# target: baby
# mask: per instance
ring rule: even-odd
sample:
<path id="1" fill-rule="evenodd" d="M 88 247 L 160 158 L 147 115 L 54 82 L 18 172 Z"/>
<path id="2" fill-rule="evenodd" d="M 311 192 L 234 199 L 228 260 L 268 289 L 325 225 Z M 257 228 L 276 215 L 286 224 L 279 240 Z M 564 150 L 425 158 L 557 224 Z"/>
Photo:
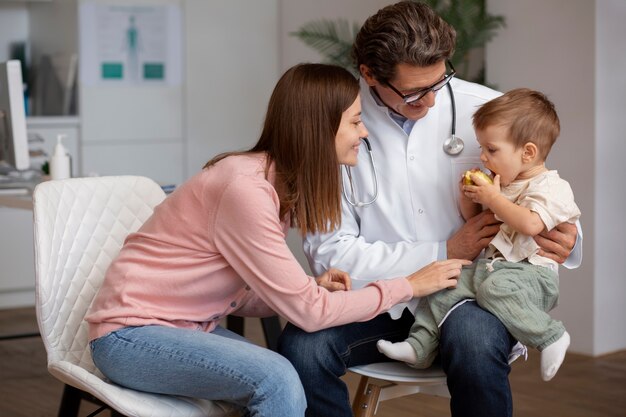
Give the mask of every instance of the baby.
<path id="1" fill-rule="evenodd" d="M 431 365 L 437 353 L 439 337 L 439 327 L 450 309 L 463 300 L 474 299 L 481 307 L 495 315 L 518 341 L 541 351 L 541 373 L 543 380 L 547 381 L 553 378 L 563 361 L 571 339 L 562 323 L 552 318 L 546 313 L 556 306 L 558 298 L 558 265 L 555 261 L 538 255 L 539 248 L 533 238 L 545 229 L 549 230 L 564 222 L 575 223 L 581 215 L 568 182 L 560 178 L 557 172 L 546 168 L 545 160 L 560 131 L 560 123 L 553 104 L 541 93 L 527 89 L 515 89 L 483 105 L 473 116 L 473 123 L 481 149 L 481 161 L 494 175 L 493 182 L 476 173 L 469 174 L 474 184 L 461 186 L 460 210 L 466 221 L 486 207 L 504 223 L 486 250 L 485 257 L 463 270 L 455 289 L 441 291 L 422 300 L 416 313 L 415 322 L 406 341 L 397 343 L 380 340 L 377 345 L 379 350 L 388 357 L 405 362 L 416 368 L 425 368 Z"/>

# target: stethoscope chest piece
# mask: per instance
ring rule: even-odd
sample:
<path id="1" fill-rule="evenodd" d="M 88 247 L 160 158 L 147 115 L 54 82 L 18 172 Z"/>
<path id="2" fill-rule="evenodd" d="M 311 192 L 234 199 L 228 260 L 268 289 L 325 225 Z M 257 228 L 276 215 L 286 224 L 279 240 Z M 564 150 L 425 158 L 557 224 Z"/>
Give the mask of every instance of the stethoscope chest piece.
<path id="1" fill-rule="evenodd" d="M 453 91 L 450 83 L 446 84 L 450 97 L 452 118 L 451 131 L 451 137 L 445 140 L 443 145 L 443 149 L 445 153 L 452 156 L 456 156 L 462 152 L 464 148 L 464 144 L 463 140 L 456 136 L 456 110 L 455 99 Z"/>
<path id="2" fill-rule="evenodd" d="M 455 156 L 461 153 L 464 148 L 464 143 L 462 139 L 453 134 L 452 136 L 444 141 L 443 148 L 444 152 L 449 155 Z"/>

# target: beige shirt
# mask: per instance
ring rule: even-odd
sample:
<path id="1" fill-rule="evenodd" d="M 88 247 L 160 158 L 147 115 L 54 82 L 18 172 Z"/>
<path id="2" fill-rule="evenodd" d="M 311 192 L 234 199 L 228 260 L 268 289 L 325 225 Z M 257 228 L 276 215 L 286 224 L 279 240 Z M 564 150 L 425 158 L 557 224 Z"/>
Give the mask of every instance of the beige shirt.
<path id="1" fill-rule="evenodd" d="M 502 189 L 502 194 L 509 200 L 520 206 L 525 207 L 537 213 L 543 222 L 547 230 L 551 230 L 557 225 L 564 222 L 575 223 L 581 215 L 580 211 L 574 201 L 574 195 L 568 182 L 560 178 L 556 170 L 551 170 L 527 180 L 515 181 Z M 492 241 L 486 252 L 487 257 L 502 256 L 508 261 L 517 262 L 527 259 L 531 264 L 549 267 L 557 272 L 558 265 L 555 261 L 538 255 L 539 246 L 532 237 L 518 233 L 506 224 L 502 224 L 499 232 Z"/>

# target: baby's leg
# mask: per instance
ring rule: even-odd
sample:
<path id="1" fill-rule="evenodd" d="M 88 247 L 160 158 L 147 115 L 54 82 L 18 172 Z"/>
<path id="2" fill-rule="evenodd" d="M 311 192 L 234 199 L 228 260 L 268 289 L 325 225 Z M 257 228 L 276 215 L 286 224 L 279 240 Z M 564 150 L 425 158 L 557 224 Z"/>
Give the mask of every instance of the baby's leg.
<path id="1" fill-rule="evenodd" d="M 434 294 L 421 301 L 415 315 L 415 321 L 410 330 L 408 337 L 404 342 L 392 343 L 385 340 L 378 340 L 377 347 L 380 352 L 392 359 L 402 361 L 413 367 L 421 369 L 429 367 L 436 356 L 439 338 L 439 330 L 437 326 L 438 322 L 432 308 L 437 294 Z"/>
<path id="2" fill-rule="evenodd" d="M 392 343 L 381 339 L 377 344 L 378 350 L 390 358 L 405 362 L 411 366 L 420 369 L 428 368 L 437 356 L 439 343 L 439 325 L 449 310 L 459 301 L 469 298 L 474 298 L 474 282 L 473 278 L 476 263 L 463 269 L 458 281 L 456 288 L 442 290 L 422 299 L 415 314 L 415 321 L 405 342 Z"/>
<path id="3" fill-rule="evenodd" d="M 382 339 L 377 342 L 377 347 L 379 351 L 388 357 L 392 359 L 404 362 L 410 365 L 413 365 L 417 363 L 417 354 L 414 348 L 407 342 L 401 342 L 393 343 Z"/>
<path id="4" fill-rule="evenodd" d="M 547 381 L 554 376 L 562 363 L 569 345 L 570 339 L 562 323 L 550 317 L 548 313 L 556 304 L 558 297 L 558 279 L 555 273 L 547 268 L 535 266 L 524 263 L 499 262 L 494 265 L 495 270 L 480 287 L 477 293 L 477 300 L 479 305 L 499 318 L 512 335 L 522 343 L 535 348 L 542 352 L 541 368 L 542 378 Z"/>
<path id="5" fill-rule="evenodd" d="M 555 376 L 563 361 L 570 343 L 570 336 L 566 330 L 558 340 L 544 348 L 541 352 L 541 369 L 542 379 L 545 381 L 549 381 Z"/>
<path id="6" fill-rule="evenodd" d="M 426 323 L 425 322 L 423 313 L 421 316 L 422 320 L 417 319 L 406 341 L 396 343 L 392 343 L 385 340 L 379 340 L 377 344 L 378 350 L 389 358 L 401 361 L 406 363 L 410 366 L 420 369 L 424 369 L 431 366 L 438 353 L 439 338 L 439 334 L 436 322 Z"/>

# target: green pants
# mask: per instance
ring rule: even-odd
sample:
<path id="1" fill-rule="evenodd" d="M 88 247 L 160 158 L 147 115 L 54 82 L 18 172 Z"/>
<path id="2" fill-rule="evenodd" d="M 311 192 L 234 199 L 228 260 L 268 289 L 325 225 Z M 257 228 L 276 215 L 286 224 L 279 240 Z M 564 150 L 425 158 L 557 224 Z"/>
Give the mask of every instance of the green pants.
<path id="1" fill-rule="evenodd" d="M 553 319 L 546 313 L 556 306 L 558 299 L 558 275 L 549 268 L 537 266 L 524 262 L 515 263 L 506 261 L 497 261 L 492 264 L 493 272 L 488 271 L 487 266 L 491 260 L 483 259 L 463 269 L 456 289 L 442 290 L 421 300 L 415 316 L 415 322 L 406 341 L 411 344 L 417 354 L 418 362 L 413 366 L 417 368 L 426 368 L 430 366 L 437 355 L 439 340 L 439 326 L 447 313 L 457 303 L 465 299 L 475 299 L 480 306 L 497 317 L 517 340 L 523 344 L 541 350 L 560 338 L 565 330 L 562 322 Z"/>

